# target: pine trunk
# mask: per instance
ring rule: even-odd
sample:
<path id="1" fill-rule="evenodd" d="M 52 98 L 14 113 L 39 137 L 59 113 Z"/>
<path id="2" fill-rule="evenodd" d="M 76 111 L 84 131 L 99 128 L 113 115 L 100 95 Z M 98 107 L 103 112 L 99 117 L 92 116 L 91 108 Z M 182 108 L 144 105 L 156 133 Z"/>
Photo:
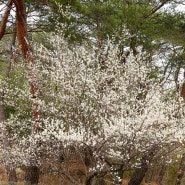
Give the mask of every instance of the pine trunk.
<path id="1" fill-rule="evenodd" d="M 6 29 L 6 25 L 8 21 L 8 16 L 9 18 L 10 11 L 12 7 L 12 0 L 9 0 L 7 3 L 6 7 L 7 5 L 7 7 L 2 18 L 1 18 L 0 33 L 0 41 L 4 35 Z"/>
<path id="2" fill-rule="evenodd" d="M 12 0 L 15 5 L 16 9 L 16 28 L 17 32 L 18 42 L 21 47 L 22 53 L 24 59 L 25 65 L 25 69 L 27 73 L 27 77 L 30 83 L 30 92 L 32 96 L 32 115 L 33 119 L 32 128 L 32 135 L 41 131 L 40 122 L 40 117 L 41 113 L 38 107 L 40 106 L 38 104 L 35 100 L 39 99 L 39 90 L 37 80 L 33 66 L 34 66 L 35 62 L 34 58 L 32 54 L 32 49 L 28 42 L 27 26 L 26 21 L 26 11 L 23 0 Z M 37 161 L 32 161 L 34 162 L 30 162 L 30 166 L 27 167 L 25 179 L 25 184 L 28 185 L 34 185 L 38 184 L 39 178 L 39 168 L 34 164 L 37 164 Z"/>

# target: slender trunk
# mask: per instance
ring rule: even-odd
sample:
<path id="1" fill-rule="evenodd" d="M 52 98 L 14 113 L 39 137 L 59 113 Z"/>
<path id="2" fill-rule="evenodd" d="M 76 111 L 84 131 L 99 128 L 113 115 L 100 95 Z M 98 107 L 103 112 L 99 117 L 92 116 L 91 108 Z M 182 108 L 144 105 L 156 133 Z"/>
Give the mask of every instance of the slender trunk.
<path id="1" fill-rule="evenodd" d="M 3 102 L 3 91 L 0 91 L 0 124 L 3 124 L 5 120 L 5 116 Z"/>
<path id="2" fill-rule="evenodd" d="M 144 165 L 144 163 L 141 168 L 137 169 L 136 169 L 129 182 L 128 185 L 140 185 L 148 169 L 147 164 Z"/>
<path id="3" fill-rule="evenodd" d="M 131 36 L 130 47 L 133 52 L 133 54 L 135 57 L 138 53 L 136 44 L 137 40 L 136 42 L 136 36 L 133 36 L 132 38 Z M 135 35 L 134 33 L 133 35 Z"/>
<path id="4" fill-rule="evenodd" d="M 176 70 L 175 72 L 174 79 L 176 86 L 177 92 L 179 92 L 179 87 L 180 89 L 179 82 L 178 78 L 179 76 L 181 66 L 179 65 Z"/>
<path id="5" fill-rule="evenodd" d="M 0 41 L 4 35 L 6 28 L 6 26 L 10 12 L 12 5 L 12 0 L 9 0 L 7 4 L 7 8 L 6 9 L 3 17 L 2 18 L 0 28 Z"/>
<path id="6" fill-rule="evenodd" d="M 128 185 L 140 185 L 143 179 L 144 178 L 147 171 L 150 163 L 154 156 L 154 151 L 152 148 L 150 152 L 149 150 L 149 153 L 143 156 L 141 160 L 141 167 L 137 169 L 136 169 L 129 182 Z"/>
<path id="7" fill-rule="evenodd" d="M 166 172 L 167 166 L 168 165 L 164 164 L 163 165 L 159 173 L 159 176 L 157 182 L 160 184 L 158 185 L 162 185 L 162 183 L 164 176 Z"/>
<path id="8" fill-rule="evenodd" d="M 86 167 L 88 167 L 93 164 L 94 159 L 93 158 L 93 150 L 92 152 L 91 148 L 87 147 L 84 149 L 84 157 L 83 161 Z"/>

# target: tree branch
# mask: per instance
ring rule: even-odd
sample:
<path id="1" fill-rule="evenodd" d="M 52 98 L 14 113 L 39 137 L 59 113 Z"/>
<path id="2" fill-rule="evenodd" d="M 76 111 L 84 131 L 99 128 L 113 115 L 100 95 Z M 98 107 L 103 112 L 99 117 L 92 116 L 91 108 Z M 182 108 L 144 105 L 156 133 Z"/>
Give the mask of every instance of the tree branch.
<path id="1" fill-rule="evenodd" d="M 151 12 L 149 12 L 151 13 L 146 16 L 143 18 L 148 18 L 149 17 L 155 13 L 167 3 L 171 0 L 165 0 L 158 6 L 153 8 Z"/>

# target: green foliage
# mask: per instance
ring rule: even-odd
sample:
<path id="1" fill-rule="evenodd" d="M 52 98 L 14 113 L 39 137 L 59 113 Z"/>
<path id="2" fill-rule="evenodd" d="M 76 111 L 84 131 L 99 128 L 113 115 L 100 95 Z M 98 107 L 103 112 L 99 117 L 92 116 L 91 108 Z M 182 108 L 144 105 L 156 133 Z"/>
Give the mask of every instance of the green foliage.
<path id="1" fill-rule="evenodd" d="M 170 185 L 174 185 L 176 181 L 177 177 L 177 173 L 179 168 L 179 162 L 180 161 L 176 162 L 168 166 L 167 171 L 167 178 L 165 180 L 166 184 Z M 183 177 L 182 182 L 183 185 L 185 183 L 185 179 Z"/>
<path id="2" fill-rule="evenodd" d="M 170 58 L 171 66 L 174 67 L 178 66 L 184 68 L 185 68 L 185 62 L 184 64 L 185 56 L 185 52 L 181 52 L 181 53 L 174 55 Z"/>
<path id="3" fill-rule="evenodd" d="M 2 84 L 2 82 L 4 79 L 6 69 L 6 65 L 4 61 L 4 59 L 2 59 L 2 61 L 0 63 L 0 88 Z M 1 56 L 0 59 L 1 61 Z"/>
<path id="4" fill-rule="evenodd" d="M 11 106 L 5 106 L 4 109 L 5 113 L 5 117 L 8 118 L 10 118 L 11 115 L 16 113 L 16 111 L 15 107 Z"/>
<path id="5" fill-rule="evenodd" d="M 29 136 L 31 133 L 31 124 L 32 126 L 31 120 L 29 123 L 28 120 L 24 119 L 22 119 L 22 124 L 17 124 L 16 121 L 16 119 L 14 123 L 10 125 L 11 124 L 6 125 L 6 128 L 9 134 L 12 135 L 16 134 L 19 138 L 20 136 L 20 138 Z M 20 119 L 20 118 L 17 119 L 19 123 Z"/>
<path id="6" fill-rule="evenodd" d="M 13 115 L 19 115 L 19 119 L 23 119 L 31 117 L 31 103 L 29 99 L 29 85 L 27 80 L 25 74 L 24 70 L 21 65 L 14 64 L 14 66 L 12 63 L 12 68 L 9 75 L 10 75 L 9 79 L 5 80 L 7 81 L 5 90 L 4 94 L 4 102 L 6 119 L 10 118 Z M 27 93 L 27 94 L 24 93 L 28 92 Z M 20 113 L 21 111 L 21 115 Z"/>
<path id="7" fill-rule="evenodd" d="M 116 42 L 121 43 L 121 47 L 129 47 L 134 51 L 138 46 L 142 46 L 144 50 L 151 51 L 159 47 L 161 43 L 157 41 L 166 40 L 175 43 L 183 44 L 183 26 L 184 28 L 183 16 L 180 14 L 175 13 L 175 14 L 158 11 L 151 15 L 152 10 L 158 5 L 157 1 L 146 2 L 146 1 L 107 0 L 102 1 L 96 0 L 89 1 L 81 0 L 71 0 L 69 1 L 53 0 L 53 10 L 51 15 L 49 18 L 51 24 L 54 28 L 55 21 L 57 20 L 65 26 L 65 37 L 68 38 L 70 43 L 83 43 L 84 40 L 89 43 L 98 45 L 102 45 L 107 38 L 114 38 Z M 57 6 L 61 6 L 64 11 L 57 13 L 60 8 Z M 125 37 L 126 34 L 130 37 Z M 177 39 L 174 37 L 179 37 Z M 151 42 L 156 40 L 156 42 Z"/>
<path id="8" fill-rule="evenodd" d="M 174 14 L 164 13 L 162 17 L 159 17 L 159 21 L 160 21 L 162 26 L 162 30 L 160 32 L 159 38 L 162 39 L 164 39 L 177 45 L 185 46 L 185 41 L 184 43 L 185 38 L 185 34 L 184 30 L 185 26 L 185 15 L 182 13 L 178 13 Z"/>
<path id="9" fill-rule="evenodd" d="M 53 49 L 51 47 L 51 43 L 49 43 L 48 38 L 47 40 L 48 34 L 47 32 L 42 33 L 44 32 L 37 32 L 32 34 L 32 38 L 33 42 L 38 43 L 36 44 L 41 44 L 45 47 L 49 49 Z"/>

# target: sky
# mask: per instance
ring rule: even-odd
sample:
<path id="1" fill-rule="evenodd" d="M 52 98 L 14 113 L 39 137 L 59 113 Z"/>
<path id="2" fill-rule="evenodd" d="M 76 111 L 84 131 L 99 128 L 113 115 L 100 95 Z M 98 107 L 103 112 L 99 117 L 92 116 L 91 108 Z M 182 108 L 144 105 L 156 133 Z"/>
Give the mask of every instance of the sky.
<path id="1" fill-rule="evenodd" d="M 185 0 L 183 0 L 184 2 L 183 4 L 178 4 L 180 5 L 176 6 L 175 10 L 179 12 L 184 12 L 185 14 L 185 4 Z M 165 5 L 164 7 L 165 9 L 169 9 L 170 10 L 171 9 L 171 5 Z"/>
<path id="2" fill-rule="evenodd" d="M 177 11 L 184 12 L 185 14 L 185 4 L 183 5 L 179 5 L 176 9 Z"/>

